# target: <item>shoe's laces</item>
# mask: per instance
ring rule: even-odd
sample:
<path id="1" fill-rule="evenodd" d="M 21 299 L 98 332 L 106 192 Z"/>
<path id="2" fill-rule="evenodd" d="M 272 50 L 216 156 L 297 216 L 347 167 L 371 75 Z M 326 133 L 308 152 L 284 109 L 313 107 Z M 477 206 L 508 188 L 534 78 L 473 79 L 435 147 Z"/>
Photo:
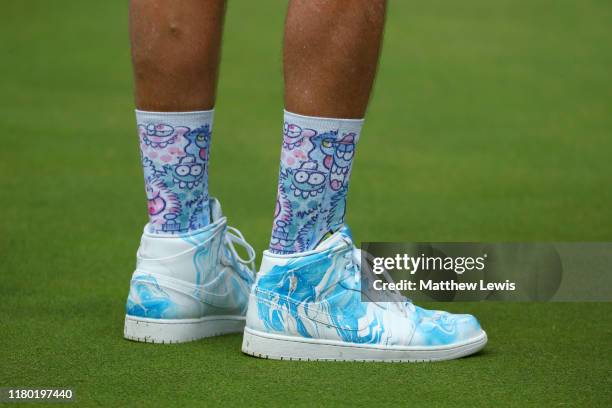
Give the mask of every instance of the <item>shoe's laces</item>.
<path id="1" fill-rule="evenodd" d="M 359 249 L 353 246 L 347 256 L 349 262 L 346 269 L 353 269 L 355 274 L 355 282 L 359 282 L 361 279 L 361 274 L 362 256 L 371 261 L 373 260 L 373 256 L 367 252 L 363 252 Z M 398 289 L 393 289 L 389 297 L 389 302 L 392 302 L 400 304 L 409 309 L 414 309 L 414 305 L 410 299 L 400 293 Z M 382 274 L 386 281 L 390 283 L 395 282 L 388 272 L 384 268 Z M 369 268 L 369 263 L 366 262 L 367 273 L 371 275 L 375 273 Z M 347 242 L 351 245 L 352 245 L 352 242 Z"/>
<path id="2" fill-rule="evenodd" d="M 252 246 L 248 243 L 241 232 L 237 229 L 228 225 L 225 235 L 225 242 L 227 247 L 236 260 L 245 266 L 249 267 L 249 272 L 254 276 L 255 266 L 255 261 L 256 255 L 255 251 Z M 243 259 L 238 253 L 235 248 L 235 244 L 238 244 L 246 250 L 249 259 Z"/>

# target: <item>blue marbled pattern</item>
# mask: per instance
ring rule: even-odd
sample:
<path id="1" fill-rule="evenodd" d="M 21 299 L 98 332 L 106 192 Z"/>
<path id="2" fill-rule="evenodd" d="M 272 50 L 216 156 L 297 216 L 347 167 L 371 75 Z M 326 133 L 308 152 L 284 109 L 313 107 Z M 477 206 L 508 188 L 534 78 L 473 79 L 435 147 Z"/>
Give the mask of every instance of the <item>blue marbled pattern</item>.
<path id="1" fill-rule="evenodd" d="M 341 232 L 342 238 L 328 248 L 301 256 L 292 257 L 260 273 L 253 291 L 257 303 L 257 318 L 266 331 L 287 335 L 298 335 L 305 338 L 326 338 L 361 344 L 428 346 L 446 345 L 466 340 L 479 334 L 482 330 L 477 320 L 472 315 L 456 315 L 440 311 L 430 311 L 414 305 L 408 301 L 393 303 L 363 302 L 361 296 L 361 283 L 360 274 L 349 230 L 344 228 Z"/>
<path id="2" fill-rule="evenodd" d="M 130 291 L 126 306 L 126 314 L 134 316 L 152 318 L 173 318 L 176 308 L 170 297 L 159 285 L 154 276 L 144 274 L 135 276 L 132 279 Z"/>

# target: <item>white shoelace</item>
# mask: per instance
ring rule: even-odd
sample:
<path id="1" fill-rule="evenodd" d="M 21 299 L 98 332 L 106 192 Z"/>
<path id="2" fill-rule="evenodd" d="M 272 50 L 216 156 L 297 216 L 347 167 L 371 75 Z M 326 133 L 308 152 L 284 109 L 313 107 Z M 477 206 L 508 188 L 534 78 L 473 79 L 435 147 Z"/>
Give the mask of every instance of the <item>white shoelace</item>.
<path id="1" fill-rule="evenodd" d="M 359 249 L 353 246 L 350 255 L 349 263 L 346 268 L 354 268 L 355 274 L 355 282 L 359 282 L 361 278 L 362 251 Z M 414 310 L 414 305 L 410 299 L 403 295 L 397 289 L 393 289 L 388 302 L 396 303 L 405 314 L 406 312 L 405 308 Z M 390 283 L 394 282 L 393 278 L 389 274 L 385 269 L 382 274 L 386 281 Z M 366 252 L 364 253 L 367 260 L 372 260 L 372 255 Z M 370 269 L 367 273 L 374 274 Z M 365 267 L 369 268 L 369 264 L 367 262 Z M 346 241 L 351 245 L 353 243 Z"/>
<path id="2" fill-rule="evenodd" d="M 248 243 L 241 232 L 236 228 L 227 225 L 227 229 L 225 235 L 225 242 L 227 247 L 236 260 L 242 264 L 248 267 L 250 273 L 252 277 L 254 277 L 256 253 L 252 246 Z M 239 245 L 246 250 L 249 259 L 243 259 L 238 253 L 235 248 L 235 244 Z"/>

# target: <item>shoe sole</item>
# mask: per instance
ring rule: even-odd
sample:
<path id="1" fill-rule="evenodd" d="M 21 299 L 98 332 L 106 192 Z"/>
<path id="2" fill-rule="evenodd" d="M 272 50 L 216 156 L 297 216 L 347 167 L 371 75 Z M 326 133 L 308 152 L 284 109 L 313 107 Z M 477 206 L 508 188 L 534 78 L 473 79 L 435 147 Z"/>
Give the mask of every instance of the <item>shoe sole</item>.
<path id="1" fill-rule="evenodd" d="M 245 324 L 245 316 L 211 316 L 198 319 L 159 319 L 145 318 L 128 315 L 125 318 L 124 334 L 124 338 L 135 341 L 149 343 L 167 344 L 188 342 L 210 337 L 232 333 L 237 333 L 243 331 Z"/>
<path id="2" fill-rule="evenodd" d="M 242 347 L 242 352 L 255 357 L 278 360 L 329 361 L 395 362 L 420 362 L 450 360 L 466 356 L 480 351 L 487 344 L 487 336 L 484 331 L 478 336 L 467 341 L 451 345 L 426 347 L 422 346 L 385 346 L 349 343 L 340 341 L 300 338 L 260 332 L 249 328 L 245 328 Z"/>

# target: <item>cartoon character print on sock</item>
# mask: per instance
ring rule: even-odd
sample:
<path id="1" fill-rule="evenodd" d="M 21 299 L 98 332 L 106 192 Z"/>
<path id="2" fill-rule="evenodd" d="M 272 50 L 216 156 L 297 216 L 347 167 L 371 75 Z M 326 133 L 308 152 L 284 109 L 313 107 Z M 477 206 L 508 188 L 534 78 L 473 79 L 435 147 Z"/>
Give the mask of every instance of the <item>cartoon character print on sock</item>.
<path id="1" fill-rule="evenodd" d="M 211 133 L 209 124 L 193 129 L 183 126 L 173 126 L 163 123 L 147 123 L 138 125 L 140 140 L 141 156 L 144 172 L 150 222 L 150 228 L 153 232 L 180 233 L 201 228 L 209 224 L 208 205 L 207 172 Z"/>
<path id="2" fill-rule="evenodd" d="M 289 168 L 281 169 L 275 216 L 275 227 L 273 233 L 273 239 L 279 248 L 291 248 L 301 251 L 313 240 L 314 227 L 319 217 L 320 201 L 319 197 L 323 194 L 327 177 L 326 173 L 318 169 L 317 163 L 313 161 L 307 161 L 301 163 L 299 168 L 295 169 Z"/>
<path id="3" fill-rule="evenodd" d="M 289 253 L 302 252 L 311 249 L 330 231 L 336 230 L 344 223 L 345 204 L 351 165 L 357 138 L 356 133 L 339 134 L 338 129 L 320 133 L 313 129 L 302 128 L 298 124 L 285 122 L 277 198 L 270 250 L 276 253 Z"/>
<path id="4" fill-rule="evenodd" d="M 295 124 L 284 122 L 283 135 L 283 148 L 288 150 L 292 150 L 296 148 L 301 146 L 305 139 L 316 135 L 316 131 L 312 129 L 303 128 Z"/>
<path id="5" fill-rule="evenodd" d="M 318 224 L 318 228 L 316 234 L 320 240 L 328 231 L 335 231 L 343 226 L 346 209 L 346 197 L 348 190 L 348 185 L 358 136 L 355 132 L 343 133 L 333 131 L 313 138 L 314 146 L 313 150 L 309 153 L 310 158 L 318 157 L 322 162 L 329 173 L 329 181 L 327 190 L 322 204 L 324 216 Z"/>
<path id="6" fill-rule="evenodd" d="M 207 124 L 187 133 L 185 136 L 188 142 L 187 146 L 185 148 L 186 153 L 189 155 L 200 158 L 205 164 L 208 162 L 208 155 L 210 147 L 211 135 L 210 126 Z"/>
<path id="7" fill-rule="evenodd" d="M 318 134 L 314 129 L 305 128 L 293 123 L 285 122 L 283 130 L 283 143 L 274 223 L 270 247 L 274 252 L 283 253 L 297 252 L 305 249 L 312 238 L 308 236 L 318 217 L 319 197 L 325 189 L 326 173 L 323 169 L 319 169 L 319 164 L 315 161 L 309 161 L 308 152 L 313 149 L 310 139 Z"/>

